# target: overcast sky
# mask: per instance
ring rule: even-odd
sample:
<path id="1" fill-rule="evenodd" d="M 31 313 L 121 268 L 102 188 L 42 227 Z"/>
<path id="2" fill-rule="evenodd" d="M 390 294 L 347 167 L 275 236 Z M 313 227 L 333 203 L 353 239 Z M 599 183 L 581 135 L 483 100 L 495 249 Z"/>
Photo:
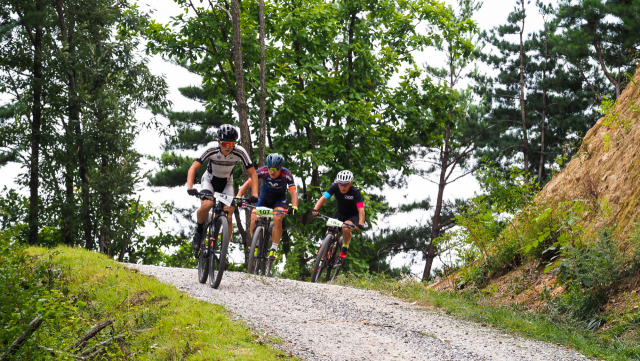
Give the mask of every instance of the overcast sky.
<path id="1" fill-rule="evenodd" d="M 148 65 L 154 74 L 164 74 L 170 87 L 169 99 L 173 102 L 173 110 L 180 111 L 203 109 L 202 105 L 179 95 L 178 88 L 190 85 L 201 85 L 201 77 L 188 72 L 182 68 L 165 61 L 158 56 L 152 56 Z M 385 189 L 378 191 L 386 195 L 391 207 L 430 197 L 434 200 L 438 190 L 435 185 L 417 176 L 411 176 L 408 181 L 408 187 L 404 189 Z M 494 0 L 486 1 L 474 18 L 481 29 L 486 30 L 505 23 L 508 13 L 514 10 L 515 2 Z M 158 204 L 163 201 L 172 201 L 183 208 L 194 205 L 194 198 L 188 197 L 184 187 L 152 189 L 144 185 L 138 187 L 143 200 L 149 200 Z M 166 23 L 171 22 L 171 17 L 183 11 L 171 0 L 155 0 L 152 2 L 139 4 L 143 10 L 154 9 L 153 17 L 157 22 Z M 136 146 L 141 153 L 159 157 L 162 153 L 163 139 L 154 131 L 143 131 L 137 139 Z M 460 198 L 469 197 L 479 190 L 477 183 L 470 175 L 447 187 L 445 194 L 446 198 Z M 397 227 L 426 221 L 428 213 L 415 211 L 407 215 L 393 216 L 380 223 L 379 227 Z M 543 29 L 543 20 L 533 3 L 528 3 L 527 8 L 526 33 Z M 15 188 L 14 177 L 21 171 L 19 165 L 14 163 L 1 168 L 0 188 L 4 185 Z M 418 63 L 427 62 L 431 65 L 436 65 L 441 56 L 432 49 L 415 55 Z M 148 119 L 152 116 L 147 110 L 141 109 L 137 115 L 138 119 Z M 397 268 L 406 261 L 398 255 L 391 263 Z M 412 266 L 412 272 L 421 274 L 423 262 Z M 149 169 L 155 168 L 153 163 L 146 161 L 142 168 Z M 444 2 L 455 7 L 456 2 L 448 0 Z M 199 155 L 199 151 L 187 152 L 192 156 Z"/>

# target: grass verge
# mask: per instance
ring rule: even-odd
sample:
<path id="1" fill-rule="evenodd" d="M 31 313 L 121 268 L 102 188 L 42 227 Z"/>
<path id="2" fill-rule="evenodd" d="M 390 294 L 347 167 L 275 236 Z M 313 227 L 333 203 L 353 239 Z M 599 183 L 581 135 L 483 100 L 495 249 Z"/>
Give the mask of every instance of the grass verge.
<path id="1" fill-rule="evenodd" d="M 374 290 L 425 306 L 434 307 L 458 318 L 479 323 L 485 326 L 489 325 L 516 335 L 569 347 L 578 351 L 588 357 L 612 361 L 631 360 L 640 360 L 640 348 L 637 343 L 623 340 L 612 331 L 593 332 L 585 329 L 579 325 L 560 317 L 548 314 L 522 311 L 517 305 L 499 307 L 491 305 L 482 295 L 467 293 L 457 293 L 428 290 L 424 284 L 406 279 L 398 280 L 378 275 L 361 275 L 345 274 L 336 279 L 336 284 L 357 288 Z"/>
<path id="2" fill-rule="evenodd" d="M 244 326 L 230 320 L 227 313 L 223 307 L 194 299 L 168 285 L 161 283 L 154 278 L 125 267 L 103 255 L 77 248 L 60 247 L 54 251 L 53 261 L 62 271 L 67 294 L 75 303 L 81 313 L 78 317 L 92 320 L 96 323 L 109 319 L 114 324 L 100 333 L 123 334 L 128 335 L 101 356 L 107 359 L 179 360 L 296 360 L 270 345 L 271 341 L 262 338 L 252 333 Z M 52 251 L 41 248 L 31 248 L 27 251 L 34 255 L 43 256 Z"/>

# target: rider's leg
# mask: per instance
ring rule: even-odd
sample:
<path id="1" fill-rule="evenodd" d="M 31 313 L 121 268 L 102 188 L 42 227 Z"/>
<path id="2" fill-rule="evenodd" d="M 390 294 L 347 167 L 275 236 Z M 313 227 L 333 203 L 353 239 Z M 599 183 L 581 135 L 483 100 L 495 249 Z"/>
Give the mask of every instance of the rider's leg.
<path id="1" fill-rule="evenodd" d="M 342 230 L 342 234 L 344 247 L 349 247 L 349 244 L 352 237 L 352 233 L 350 228 L 346 227 L 343 227 Z M 347 224 L 353 225 L 352 221 L 348 220 L 344 222 Z"/>
<path id="2" fill-rule="evenodd" d="M 204 223 L 206 222 L 209 212 L 213 206 L 213 202 L 209 200 L 203 200 L 200 207 L 197 212 L 197 226 L 196 231 L 192 240 L 192 247 L 197 250 L 200 246 L 199 242 L 204 231 Z"/>
<path id="3" fill-rule="evenodd" d="M 250 235 L 252 238 L 253 236 L 253 232 L 255 227 L 255 223 L 257 218 L 257 216 L 254 209 L 254 211 L 251 214 Z"/>
<path id="4" fill-rule="evenodd" d="M 282 222 L 284 218 L 284 214 L 274 215 L 273 221 L 272 242 L 272 249 L 277 249 L 279 243 L 283 232 Z M 281 210 L 283 209 L 279 207 L 274 210 Z"/>
<path id="5" fill-rule="evenodd" d="M 228 231 L 229 229 L 227 241 L 230 242 L 231 236 L 233 232 L 233 217 L 235 209 L 235 207 L 227 206 L 224 207 L 224 208 L 227 212 L 228 210 Z"/>

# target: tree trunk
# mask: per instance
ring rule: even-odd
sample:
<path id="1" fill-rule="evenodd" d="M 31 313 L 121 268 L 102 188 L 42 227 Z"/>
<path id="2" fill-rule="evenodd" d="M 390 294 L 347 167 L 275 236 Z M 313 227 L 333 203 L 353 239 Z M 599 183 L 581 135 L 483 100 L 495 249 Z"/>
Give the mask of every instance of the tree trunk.
<path id="1" fill-rule="evenodd" d="M 522 12 L 522 25 L 520 31 L 520 98 L 523 138 L 524 171 L 525 179 L 528 179 L 529 169 L 529 147 L 526 121 L 525 108 L 525 97 L 524 74 L 524 56 L 523 37 L 525 22 L 525 4 L 524 0 L 521 0 Z"/>
<path id="2" fill-rule="evenodd" d="M 544 170 L 545 148 L 545 134 L 546 112 L 546 95 L 547 91 L 546 82 L 547 65 L 548 55 L 548 26 L 545 22 L 545 55 L 544 53 L 545 65 L 543 71 L 542 88 L 543 92 L 542 101 L 543 108 L 542 109 L 541 134 L 541 141 L 540 160 L 538 172 L 538 182 L 541 184 Z"/>
<path id="3" fill-rule="evenodd" d="M 231 0 L 232 23 L 233 31 L 234 62 L 235 68 L 236 92 L 237 98 L 236 98 L 240 129 L 242 146 L 246 149 L 250 158 L 252 158 L 252 147 L 250 131 L 248 124 L 247 109 L 244 82 L 242 54 L 241 26 L 240 17 L 239 0 Z M 250 212 L 246 210 L 245 215 L 246 224 L 250 224 Z M 245 181 L 249 178 L 247 170 L 243 171 L 243 180 Z M 245 232 L 245 239 L 243 240 L 246 245 L 249 241 L 247 232 Z"/>
<path id="4" fill-rule="evenodd" d="M 29 180 L 30 193 L 29 216 L 29 225 L 28 242 L 32 245 L 36 244 L 38 240 L 39 224 L 39 162 L 41 139 L 42 115 L 42 93 L 43 79 L 42 68 L 43 35 L 44 31 L 43 26 L 40 22 L 36 27 L 32 43 L 34 51 L 33 76 L 33 96 L 31 134 L 31 152 Z M 36 11 L 39 13 L 43 11 L 43 1 L 36 0 Z"/>
<path id="5" fill-rule="evenodd" d="M 423 272 L 422 281 L 428 281 L 430 278 L 430 274 L 433 261 L 437 255 L 435 251 L 434 241 L 440 236 L 440 220 L 441 216 L 444 192 L 446 185 L 446 174 L 448 169 L 449 163 L 451 127 L 447 124 L 443 147 L 441 152 L 440 163 L 440 174 L 438 186 L 438 192 L 434 214 L 432 220 L 432 225 L 430 239 L 430 243 L 427 249 L 425 267 Z"/>
<path id="6" fill-rule="evenodd" d="M 62 213 L 63 225 L 62 232 L 64 243 L 70 246 L 74 245 L 73 232 L 73 219 L 75 219 L 75 204 L 73 175 L 75 167 L 75 150 L 73 131 L 74 124 L 78 124 L 79 120 L 80 108 L 79 101 L 76 90 L 76 75 L 74 70 L 72 64 L 66 63 L 67 69 L 67 84 L 68 100 L 67 115 L 68 121 L 65 127 L 65 145 L 66 149 L 65 170 L 65 203 L 62 208 Z M 56 0 L 55 4 L 58 17 L 61 38 L 62 42 L 67 44 L 68 48 L 67 52 L 71 54 L 75 52 L 75 45 L 73 41 L 73 36 L 75 25 L 75 21 L 71 17 L 69 28 L 67 29 L 64 10 L 62 4 L 62 0 Z M 69 55 L 68 59 L 73 58 Z"/>
<path id="7" fill-rule="evenodd" d="M 259 165 L 263 165 L 265 163 L 266 155 L 266 90 L 266 59 L 265 32 L 264 9 L 264 0 L 259 0 L 259 11 L 260 53 L 260 75 L 259 114 L 260 125 L 259 144 Z"/>

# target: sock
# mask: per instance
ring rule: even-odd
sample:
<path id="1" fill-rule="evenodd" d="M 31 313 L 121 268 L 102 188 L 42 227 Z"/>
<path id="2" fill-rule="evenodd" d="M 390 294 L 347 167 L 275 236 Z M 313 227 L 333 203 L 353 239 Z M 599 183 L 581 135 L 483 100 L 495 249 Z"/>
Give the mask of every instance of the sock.
<path id="1" fill-rule="evenodd" d="M 197 223 L 197 231 L 198 233 L 202 233 L 203 229 L 204 223 Z"/>
<path id="2" fill-rule="evenodd" d="M 272 243 L 272 244 L 271 249 L 274 250 L 276 250 L 277 252 L 278 244 L 274 243 Z"/>

